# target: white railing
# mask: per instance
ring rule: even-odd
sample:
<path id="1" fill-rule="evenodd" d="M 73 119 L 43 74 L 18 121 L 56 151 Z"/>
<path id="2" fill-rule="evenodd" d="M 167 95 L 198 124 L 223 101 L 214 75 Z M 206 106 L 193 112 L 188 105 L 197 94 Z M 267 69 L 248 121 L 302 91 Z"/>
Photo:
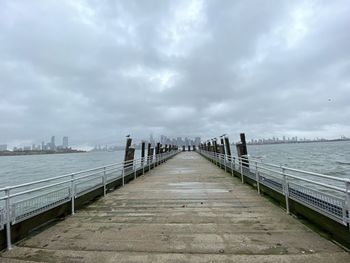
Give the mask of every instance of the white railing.
<path id="1" fill-rule="evenodd" d="M 125 177 L 132 175 L 136 178 L 138 172 L 143 174 L 179 152 L 177 150 L 156 155 L 108 165 L 86 170 L 22 184 L 0 188 L 0 231 L 6 226 L 7 249 L 11 249 L 11 226 L 32 217 L 65 203 L 71 202 L 71 214 L 75 213 L 75 199 L 98 188 L 103 188 L 103 195 L 105 196 L 107 192 L 107 185 L 121 178 L 123 186 L 125 183 Z"/>
<path id="2" fill-rule="evenodd" d="M 349 214 L 350 208 L 350 180 L 348 179 L 331 176 L 273 164 L 264 162 L 258 159 L 245 156 L 241 158 L 199 149 L 198 152 L 227 171 L 229 169 L 233 176 L 235 171 L 241 175 L 242 184 L 248 178 L 255 181 L 258 193 L 260 194 L 261 185 L 269 188 L 283 195 L 285 199 L 286 210 L 289 215 L 289 199 L 301 203 L 309 208 L 318 212 L 346 226 L 350 224 Z"/>

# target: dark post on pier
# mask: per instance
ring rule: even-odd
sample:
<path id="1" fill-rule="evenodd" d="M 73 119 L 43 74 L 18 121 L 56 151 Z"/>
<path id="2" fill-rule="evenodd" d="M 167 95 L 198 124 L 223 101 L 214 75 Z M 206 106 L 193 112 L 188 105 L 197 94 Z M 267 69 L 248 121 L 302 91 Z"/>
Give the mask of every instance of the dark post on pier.
<path id="1" fill-rule="evenodd" d="M 221 136 L 220 141 L 221 143 L 220 148 L 220 152 L 221 154 L 225 154 L 224 140 L 223 136 Z"/>
<path id="2" fill-rule="evenodd" d="M 147 151 L 148 157 L 148 162 L 146 163 L 151 163 L 153 159 L 154 149 L 154 148 L 150 146 L 152 146 L 151 143 L 148 143 L 148 153 Z"/>
<path id="3" fill-rule="evenodd" d="M 240 142 L 236 144 L 237 152 L 239 158 L 242 158 L 242 165 L 246 167 L 249 167 L 249 163 L 248 156 L 247 148 L 245 135 L 244 133 L 240 133 Z"/>
<path id="4" fill-rule="evenodd" d="M 131 145 L 132 143 L 132 139 L 128 137 L 126 142 L 125 153 L 124 162 L 124 166 L 125 168 L 129 167 L 133 165 L 134 156 L 135 152 L 135 147 L 134 149 Z"/>
<path id="5" fill-rule="evenodd" d="M 141 158 L 142 164 L 144 162 L 145 156 L 145 143 L 146 142 L 142 141 L 141 146 Z"/>
<path id="6" fill-rule="evenodd" d="M 224 139 L 226 149 L 226 153 L 229 157 L 231 160 L 231 153 L 230 144 L 228 136 L 225 136 Z"/>

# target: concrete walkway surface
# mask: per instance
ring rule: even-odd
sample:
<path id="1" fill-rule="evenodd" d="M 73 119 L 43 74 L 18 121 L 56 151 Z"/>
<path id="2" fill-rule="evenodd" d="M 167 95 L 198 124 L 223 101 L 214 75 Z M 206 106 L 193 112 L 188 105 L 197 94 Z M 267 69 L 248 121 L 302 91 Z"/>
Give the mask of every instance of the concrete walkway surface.
<path id="1" fill-rule="evenodd" d="M 259 195 L 250 186 L 242 184 L 239 179 L 233 177 L 194 152 L 185 152 L 180 154 L 146 174 L 102 198 L 54 225 L 38 232 L 16 244 L 12 250 L 1 254 L 0 262 L 212 262 L 350 262 L 350 255 L 341 248 L 317 234 L 265 198 Z"/>

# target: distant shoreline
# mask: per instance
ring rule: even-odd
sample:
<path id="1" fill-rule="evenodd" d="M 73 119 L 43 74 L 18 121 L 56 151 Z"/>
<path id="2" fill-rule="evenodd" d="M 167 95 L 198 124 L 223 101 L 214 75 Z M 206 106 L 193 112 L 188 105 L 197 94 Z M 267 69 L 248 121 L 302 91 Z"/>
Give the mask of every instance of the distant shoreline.
<path id="1" fill-rule="evenodd" d="M 78 150 L 71 150 L 67 151 L 29 151 L 0 151 L 0 157 L 3 156 L 15 156 L 32 155 L 39 155 L 56 154 L 60 154 L 79 153 L 86 153 L 86 151 Z"/>
<path id="2" fill-rule="evenodd" d="M 284 141 L 266 142 L 262 142 L 252 143 L 250 142 L 246 144 L 248 145 L 266 145 L 283 144 L 291 144 L 308 143 L 320 143 L 335 142 L 350 141 L 350 139 L 334 139 L 332 140 L 321 140 L 317 141 L 313 140 L 307 141 L 293 141 L 287 142 L 289 141 Z"/>

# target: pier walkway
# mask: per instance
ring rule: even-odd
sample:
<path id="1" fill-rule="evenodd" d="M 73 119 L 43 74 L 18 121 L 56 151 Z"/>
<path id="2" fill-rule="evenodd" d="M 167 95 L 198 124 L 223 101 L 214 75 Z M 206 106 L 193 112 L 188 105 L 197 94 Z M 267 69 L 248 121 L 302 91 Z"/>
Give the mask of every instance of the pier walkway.
<path id="1" fill-rule="evenodd" d="M 12 250 L 3 253 L 0 257 L 0 262 L 131 262 L 304 262 L 350 262 L 349 254 L 333 243 L 323 238 L 265 198 L 260 196 L 249 186 L 241 183 L 239 179 L 233 177 L 194 152 L 185 152 L 177 155 L 166 163 L 102 198 L 54 225 L 41 230 L 16 244 Z"/>

